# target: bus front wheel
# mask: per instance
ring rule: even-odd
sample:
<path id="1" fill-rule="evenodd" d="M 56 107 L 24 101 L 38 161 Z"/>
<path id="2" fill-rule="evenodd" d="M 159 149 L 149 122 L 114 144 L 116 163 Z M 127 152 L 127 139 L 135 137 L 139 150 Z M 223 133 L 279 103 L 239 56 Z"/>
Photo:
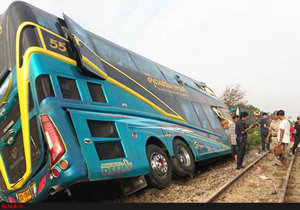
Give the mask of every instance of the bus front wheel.
<path id="1" fill-rule="evenodd" d="M 174 176 L 176 178 L 184 178 L 188 176 L 193 174 L 195 169 L 195 163 L 193 155 L 190 149 L 182 140 L 178 139 L 175 138 L 173 143 L 174 157 L 171 158 L 171 160 Z"/>
<path id="2" fill-rule="evenodd" d="M 150 172 L 149 174 L 145 176 L 148 183 L 154 187 L 159 188 L 159 189 L 167 187 L 170 183 L 172 179 L 172 170 L 169 159 L 168 158 L 165 152 L 159 147 L 155 145 L 147 145 L 146 150 L 147 156 L 150 167 Z"/>

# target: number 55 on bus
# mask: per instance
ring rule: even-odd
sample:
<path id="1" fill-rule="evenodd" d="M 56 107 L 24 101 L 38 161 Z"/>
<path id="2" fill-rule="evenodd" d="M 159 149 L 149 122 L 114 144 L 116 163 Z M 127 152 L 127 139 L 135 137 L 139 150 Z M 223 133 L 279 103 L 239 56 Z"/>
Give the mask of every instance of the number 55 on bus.
<path id="1" fill-rule="evenodd" d="M 231 151 L 228 141 L 226 125 L 232 120 L 228 110 L 225 105 L 206 84 L 175 71 L 105 39 L 86 30 L 66 15 L 61 18 L 57 17 L 26 3 L 20 1 L 12 3 L 0 17 L 0 175 L 0 202 L 40 202 L 61 191 L 67 190 L 71 192 L 77 185 L 87 184 L 92 188 L 94 183 L 105 180 L 118 180 L 124 194 L 128 195 L 148 185 L 157 188 L 166 188 L 173 177 L 182 178 L 193 175 L 196 163 L 202 163 L 229 155 Z"/>

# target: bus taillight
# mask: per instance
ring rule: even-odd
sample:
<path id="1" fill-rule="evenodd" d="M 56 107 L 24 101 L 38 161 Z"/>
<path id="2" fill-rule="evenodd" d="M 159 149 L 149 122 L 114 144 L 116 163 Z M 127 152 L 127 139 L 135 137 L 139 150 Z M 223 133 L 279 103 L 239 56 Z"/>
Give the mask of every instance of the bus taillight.
<path id="1" fill-rule="evenodd" d="M 48 144 L 50 152 L 51 160 L 51 166 L 53 166 L 61 157 L 64 153 L 65 152 L 65 148 L 63 144 L 60 136 L 55 127 L 53 123 L 50 119 L 48 115 L 41 115 L 41 120 L 44 133 L 44 135 Z"/>

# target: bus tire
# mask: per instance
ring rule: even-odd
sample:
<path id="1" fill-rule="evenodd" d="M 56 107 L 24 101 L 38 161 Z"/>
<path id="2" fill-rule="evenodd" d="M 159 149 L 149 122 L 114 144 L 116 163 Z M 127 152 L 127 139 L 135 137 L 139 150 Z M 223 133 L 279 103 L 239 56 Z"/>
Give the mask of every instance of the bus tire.
<path id="1" fill-rule="evenodd" d="M 173 170 L 173 176 L 178 179 L 183 178 L 184 178 L 193 174 L 195 169 L 195 160 L 190 148 L 181 140 L 175 138 L 173 144 L 174 157 L 171 158 L 171 163 Z"/>
<path id="2" fill-rule="evenodd" d="M 159 147 L 155 145 L 148 145 L 146 148 L 146 153 L 150 168 L 150 173 L 145 176 L 146 179 L 149 184 L 154 187 L 160 189 L 167 187 L 170 183 L 172 179 L 172 168 L 169 160 L 168 157 L 164 151 Z"/>

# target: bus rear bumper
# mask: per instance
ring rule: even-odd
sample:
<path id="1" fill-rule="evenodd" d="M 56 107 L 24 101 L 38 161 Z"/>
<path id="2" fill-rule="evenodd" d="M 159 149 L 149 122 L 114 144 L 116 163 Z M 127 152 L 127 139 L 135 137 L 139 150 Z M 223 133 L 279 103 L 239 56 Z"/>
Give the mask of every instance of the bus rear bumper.
<path id="1" fill-rule="evenodd" d="M 48 196 L 51 196 L 61 191 L 66 189 L 70 186 L 80 182 L 84 182 L 88 180 L 88 176 L 87 169 L 85 165 L 84 161 L 77 161 L 64 170 L 57 165 L 50 169 L 48 163 L 26 184 L 21 188 L 17 190 L 13 191 L 4 191 L 0 193 L 0 197 L 2 202 L 15 203 L 35 203 L 44 201 Z"/>

